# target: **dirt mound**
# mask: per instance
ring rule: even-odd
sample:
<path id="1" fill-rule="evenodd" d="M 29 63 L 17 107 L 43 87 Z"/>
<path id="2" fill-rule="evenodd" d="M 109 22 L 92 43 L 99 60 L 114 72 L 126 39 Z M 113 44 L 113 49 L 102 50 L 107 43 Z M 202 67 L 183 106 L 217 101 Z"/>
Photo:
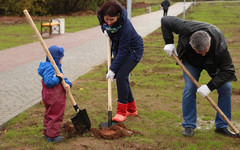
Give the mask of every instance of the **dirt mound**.
<path id="1" fill-rule="evenodd" d="M 75 129 L 73 124 L 71 123 L 73 122 L 68 122 L 64 124 L 63 123 L 62 130 L 66 135 L 66 138 L 70 138 L 75 137 L 78 135 Z"/>
<path id="2" fill-rule="evenodd" d="M 116 126 L 106 127 L 97 129 L 92 128 L 91 131 L 93 133 L 94 137 L 106 139 L 116 139 L 120 138 L 127 137 L 137 134 L 141 134 L 140 132 L 131 130 L 129 129 L 127 129 L 125 125 L 121 123 L 117 123 L 119 124 L 116 124 Z"/>
<path id="3" fill-rule="evenodd" d="M 240 90 L 234 89 L 234 87 L 232 91 L 233 95 L 240 95 Z"/>
<path id="4" fill-rule="evenodd" d="M 89 132 L 91 135 L 97 138 L 108 139 L 117 139 L 127 137 L 138 134 L 142 134 L 140 132 L 127 129 L 125 125 L 121 123 L 119 123 L 115 126 L 101 128 L 100 126 L 99 129 L 95 128 L 91 128 Z M 68 122 L 63 125 L 62 130 L 66 135 L 66 138 L 70 138 L 78 136 L 78 135 L 72 123 L 70 122 Z"/>

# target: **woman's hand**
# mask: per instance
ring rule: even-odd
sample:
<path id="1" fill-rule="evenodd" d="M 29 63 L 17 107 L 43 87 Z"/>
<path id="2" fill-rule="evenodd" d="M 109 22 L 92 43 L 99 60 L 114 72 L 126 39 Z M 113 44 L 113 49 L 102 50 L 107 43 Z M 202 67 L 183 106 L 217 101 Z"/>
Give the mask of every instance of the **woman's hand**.
<path id="1" fill-rule="evenodd" d="M 106 75 L 107 80 L 109 77 L 112 83 L 115 75 L 115 73 L 111 70 L 110 69 Z"/>

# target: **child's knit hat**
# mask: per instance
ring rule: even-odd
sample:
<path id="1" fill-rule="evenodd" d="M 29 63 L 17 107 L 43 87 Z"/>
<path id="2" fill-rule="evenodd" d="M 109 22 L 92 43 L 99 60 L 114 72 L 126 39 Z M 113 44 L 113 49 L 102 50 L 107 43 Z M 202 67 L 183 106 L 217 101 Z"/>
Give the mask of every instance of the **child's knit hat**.
<path id="1" fill-rule="evenodd" d="M 54 45 L 50 47 L 49 46 L 49 50 L 56 64 L 59 64 L 60 59 L 64 56 L 64 48 L 63 47 L 59 47 L 55 45 Z M 50 62 L 48 58 L 49 57 L 46 57 L 46 61 L 49 62 Z"/>

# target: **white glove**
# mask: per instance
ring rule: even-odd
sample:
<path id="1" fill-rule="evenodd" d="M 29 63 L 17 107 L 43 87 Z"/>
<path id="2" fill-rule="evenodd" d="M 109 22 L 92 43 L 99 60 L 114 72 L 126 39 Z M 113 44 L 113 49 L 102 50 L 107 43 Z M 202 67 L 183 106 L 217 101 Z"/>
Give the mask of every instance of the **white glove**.
<path id="1" fill-rule="evenodd" d="M 115 73 L 111 70 L 110 69 L 106 75 L 107 80 L 109 77 L 112 83 L 115 75 Z"/>
<path id="2" fill-rule="evenodd" d="M 211 91 L 206 84 L 203 85 L 201 85 L 200 88 L 197 89 L 197 92 L 203 97 L 209 96 L 208 95 Z"/>
<path id="3" fill-rule="evenodd" d="M 165 44 L 164 51 L 170 56 L 172 56 L 173 51 L 176 55 L 177 56 L 178 56 L 176 50 L 175 45 L 173 44 L 167 44 L 166 46 Z"/>
<path id="4" fill-rule="evenodd" d="M 104 30 L 104 35 L 107 36 L 108 36 L 108 34 L 106 30 Z"/>

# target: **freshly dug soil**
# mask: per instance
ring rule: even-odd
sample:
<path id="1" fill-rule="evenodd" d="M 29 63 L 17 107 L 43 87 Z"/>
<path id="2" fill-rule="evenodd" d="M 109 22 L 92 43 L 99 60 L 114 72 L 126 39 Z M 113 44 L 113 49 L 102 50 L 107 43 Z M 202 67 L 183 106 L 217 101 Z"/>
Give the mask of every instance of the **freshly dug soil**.
<path id="1" fill-rule="evenodd" d="M 70 138 L 75 137 L 78 135 L 75 129 L 73 124 L 71 123 L 73 122 L 66 122 L 64 125 L 63 123 L 62 130 L 66 135 L 66 138 Z"/>
<path id="2" fill-rule="evenodd" d="M 240 90 L 234 89 L 233 87 L 232 94 L 235 95 L 240 95 Z"/>
<path id="3" fill-rule="evenodd" d="M 117 139 L 131 136 L 137 134 L 141 134 L 141 132 L 135 131 L 128 129 L 127 129 L 125 125 L 121 123 L 119 123 L 115 126 L 101 128 L 100 126 L 99 129 L 95 128 L 91 128 L 89 132 L 91 133 L 91 135 L 97 138 L 107 139 L 111 140 L 112 139 Z M 66 135 L 66 138 L 70 138 L 78 136 L 78 135 L 72 123 L 70 122 L 68 122 L 63 125 L 62 130 Z"/>

